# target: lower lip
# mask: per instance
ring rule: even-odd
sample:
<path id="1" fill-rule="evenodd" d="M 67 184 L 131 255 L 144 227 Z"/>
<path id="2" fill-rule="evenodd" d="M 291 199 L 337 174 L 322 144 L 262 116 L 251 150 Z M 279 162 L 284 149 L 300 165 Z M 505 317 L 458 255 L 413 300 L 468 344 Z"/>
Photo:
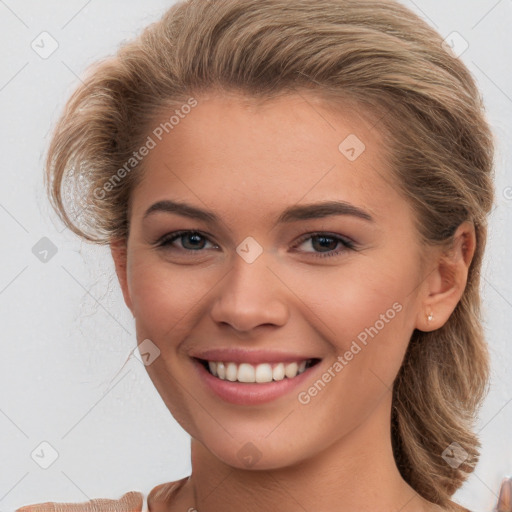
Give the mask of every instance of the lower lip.
<path id="1" fill-rule="evenodd" d="M 319 363 L 307 369 L 302 373 L 291 379 L 286 377 L 282 380 L 265 383 L 244 383 L 222 380 L 210 374 L 202 364 L 194 358 L 193 362 L 202 380 L 210 390 L 214 392 L 217 396 L 226 401 L 238 405 L 256 405 L 270 402 L 290 392 L 305 382 L 309 377 L 312 370 L 316 369 Z"/>

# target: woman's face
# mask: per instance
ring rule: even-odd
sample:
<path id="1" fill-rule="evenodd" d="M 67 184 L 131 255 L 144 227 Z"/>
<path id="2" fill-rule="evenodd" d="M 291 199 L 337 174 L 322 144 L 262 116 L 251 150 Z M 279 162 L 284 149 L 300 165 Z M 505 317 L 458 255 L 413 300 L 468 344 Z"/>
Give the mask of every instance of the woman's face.
<path id="1" fill-rule="evenodd" d="M 170 411 L 184 428 L 221 461 L 236 467 L 277 468 L 306 459 L 351 440 L 350 446 L 367 449 L 369 456 L 389 441 L 391 390 L 414 328 L 424 328 L 422 300 L 424 278 L 420 265 L 420 248 L 409 205 L 398 193 L 385 159 L 386 145 L 377 130 L 353 112 L 340 114 L 310 95 L 290 95 L 259 106 L 242 100 L 240 95 L 199 97 L 197 107 L 184 109 L 178 123 L 148 133 L 153 142 L 143 163 L 146 173 L 142 182 L 133 192 L 125 276 L 121 276 L 124 297 L 135 318 L 138 342 L 146 355 L 148 373 Z M 212 365 L 221 376 L 209 374 L 207 361 L 224 365 Z M 171 209 L 170 201 L 188 206 Z M 162 123 L 175 113 L 163 113 Z M 186 233 L 171 239 L 177 231 Z"/>

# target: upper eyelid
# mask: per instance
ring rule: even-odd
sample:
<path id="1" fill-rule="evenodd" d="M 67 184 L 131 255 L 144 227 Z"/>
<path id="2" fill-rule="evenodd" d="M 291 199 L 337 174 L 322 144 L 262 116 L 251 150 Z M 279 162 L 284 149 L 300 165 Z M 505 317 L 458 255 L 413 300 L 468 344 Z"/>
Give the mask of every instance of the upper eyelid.
<path id="1" fill-rule="evenodd" d="M 356 245 L 356 242 L 348 236 L 334 233 L 327 231 L 313 231 L 304 234 L 298 237 L 298 239 L 296 243 L 300 244 L 308 239 L 323 235 L 327 237 L 331 237 L 351 244 Z"/>
<path id="2" fill-rule="evenodd" d="M 167 233 L 156 240 L 153 244 L 157 247 L 170 244 L 171 239 L 173 243 L 180 239 L 181 236 L 187 235 L 192 233 L 197 234 L 206 239 L 210 243 L 217 246 L 218 244 L 211 239 L 211 236 L 199 230 L 179 230 Z M 190 252 L 194 252 L 190 250 L 183 249 Z M 197 252 L 201 251 L 194 251 Z"/>
<path id="3" fill-rule="evenodd" d="M 338 234 L 327 231 L 317 231 L 306 232 L 299 236 L 291 248 L 295 248 L 308 240 L 315 237 L 322 236 L 331 237 L 340 241 L 348 249 L 350 245 L 355 249 L 358 244 L 351 238 L 345 235 Z M 157 245 L 163 245 L 173 239 L 172 243 L 180 239 L 181 236 L 191 234 L 198 234 L 212 244 L 216 246 L 220 245 L 211 239 L 210 235 L 199 230 L 176 230 L 178 231 L 168 233 L 159 238 L 155 243 Z M 185 249 L 186 251 L 195 252 L 201 252 L 200 250 L 196 251 Z"/>

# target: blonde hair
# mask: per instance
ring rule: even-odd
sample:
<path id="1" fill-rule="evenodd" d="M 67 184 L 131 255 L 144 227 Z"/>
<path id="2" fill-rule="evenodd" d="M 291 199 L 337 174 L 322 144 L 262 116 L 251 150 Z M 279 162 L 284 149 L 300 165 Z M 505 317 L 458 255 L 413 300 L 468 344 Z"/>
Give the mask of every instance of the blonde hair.
<path id="1" fill-rule="evenodd" d="M 262 100 L 304 89 L 327 98 L 335 105 L 348 99 L 374 113 L 380 130 L 391 140 L 388 155 L 397 186 L 413 207 L 419 236 L 423 244 L 449 247 L 456 228 L 467 219 L 475 224 L 477 244 L 463 296 L 445 325 L 433 332 L 414 331 L 393 388 L 392 441 L 396 463 L 404 479 L 424 498 L 443 507 L 450 506 L 449 498 L 462 484 L 478 460 L 480 443 L 473 429 L 477 411 L 488 389 L 489 359 L 480 317 L 480 272 L 487 234 L 487 216 L 493 206 L 493 141 L 476 84 L 464 64 L 445 50 L 441 36 L 407 8 L 391 0 L 191 0 L 172 6 L 159 21 L 148 26 L 137 39 L 123 44 L 116 55 L 96 63 L 69 100 L 57 125 L 48 152 L 45 180 L 51 203 L 69 229 L 88 241 L 104 244 L 129 237 L 130 193 L 143 176 L 144 161 L 111 187 L 106 198 L 98 192 L 130 158 L 134 150 L 143 145 L 157 116 L 167 108 L 183 105 L 201 91 L 230 90 Z M 454 468 L 444 460 L 443 453 L 455 441 L 469 456 L 460 466 Z M 74 221 L 67 207 L 77 210 Z"/>

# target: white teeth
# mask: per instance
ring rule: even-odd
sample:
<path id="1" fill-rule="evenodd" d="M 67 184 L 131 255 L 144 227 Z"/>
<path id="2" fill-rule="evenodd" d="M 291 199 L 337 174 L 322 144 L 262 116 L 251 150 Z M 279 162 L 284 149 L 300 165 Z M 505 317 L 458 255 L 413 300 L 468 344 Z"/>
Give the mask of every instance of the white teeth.
<path id="1" fill-rule="evenodd" d="M 271 382 L 273 379 L 273 375 L 272 368 L 270 364 L 260 364 L 256 367 L 255 376 L 255 381 L 259 383 L 266 382 Z"/>
<path id="2" fill-rule="evenodd" d="M 230 381 L 235 381 L 237 380 L 237 376 L 238 370 L 237 365 L 231 362 L 227 364 L 226 371 L 226 379 Z"/>
<path id="3" fill-rule="evenodd" d="M 285 378 L 285 367 L 283 363 L 278 363 L 273 369 L 273 380 L 277 381 L 282 380 Z"/>
<path id="4" fill-rule="evenodd" d="M 211 372 L 215 375 L 222 379 L 225 379 L 226 377 L 226 368 L 223 362 L 212 363 L 215 365 L 216 365 L 216 372 Z"/>
<path id="5" fill-rule="evenodd" d="M 247 363 L 242 363 L 238 365 L 232 361 L 227 363 L 208 361 L 208 367 L 211 374 L 222 380 L 235 381 L 247 383 L 263 383 L 282 380 L 286 377 L 293 378 L 302 373 L 306 370 L 307 360 L 299 362 L 294 362 L 286 364 L 282 363 L 278 363 L 273 366 L 269 363 L 263 363 L 255 366 Z"/>
<path id="6" fill-rule="evenodd" d="M 298 369 L 298 364 L 294 362 L 290 363 L 285 366 L 285 373 L 286 377 L 291 378 L 295 377 L 297 375 Z"/>
<path id="7" fill-rule="evenodd" d="M 239 364 L 238 371 L 237 380 L 240 382 L 256 382 L 255 375 L 255 369 L 252 365 L 245 363 Z"/>

